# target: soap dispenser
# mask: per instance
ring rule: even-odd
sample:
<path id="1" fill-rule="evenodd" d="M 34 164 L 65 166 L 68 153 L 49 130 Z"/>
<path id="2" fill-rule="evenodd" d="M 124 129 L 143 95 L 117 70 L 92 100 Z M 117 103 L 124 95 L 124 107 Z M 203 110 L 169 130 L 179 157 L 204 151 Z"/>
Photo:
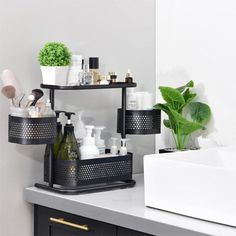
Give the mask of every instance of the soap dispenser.
<path id="1" fill-rule="evenodd" d="M 78 119 L 77 123 L 75 127 L 75 135 L 77 142 L 79 149 L 82 144 L 83 139 L 86 135 L 85 125 L 82 119 L 82 115 L 83 111 L 80 111 L 78 114 Z"/>
<path id="2" fill-rule="evenodd" d="M 83 138 L 83 143 L 81 147 L 80 148 L 81 160 L 88 159 L 94 158 L 99 156 L 99 151 L 95 144 L 95 139 L 96 138 L 92 137 L 92 133 L 94 126 L 88 125 L 86 127 L 85 125 L 86 131 L 86 137 Z"/>
<path id="3" fill-rule="evenodd" d="M 126 146 L 128 139 L 121 139 L 121 146 L 120 151 L 120 155 L 127 155 L 128 151 L 127 153 L 127 147 Z"/>
<path id="4" fill-rule="evenodd" d="M 64 128 L 64 135 L 58 151 L 57 159 L 64 160 L 75 160 L 80 159 L 79 149 L 78 148 L 76 139 L 74 133 L 74 126 L 72 125 L 71 118 L 72 115 L 75 115 L 75 113 L 71 112 L 65 112 L 65 114 L 67 117 L 67 122 Z"/>
<path id="5" fill-rule="evenodd" d="M 95 136 L 95 144 L 99 150 L 99 154 L 102 155 L 106 154 L 105 153 L 105 142 L 102 138 L 101 140 L 101 134 L 102 130 L 106 127 L 100 126 L 96 126 L 94 129 L 95 133 L 94 138 Z"/>
<path id="6" fill-rule="evenodd" d="M 111 140 L 111 154 L 113 155 L 117 155 L 118 153 L 118 149 L 117 144 L 116 144 L 118 139 L 114 137 L 112 137 Z"/>
<path id="7" fill-rule="evenodd" d="M 61 143 L 63 137 L 62 132 L 62 125 L 59 118 L 60 118 L 60 114 L 63 113 L 64 113 L 64 111 L 56 110 L 55 113 L 56 113 L 57 121 L 57 131 L 56 138 L 54 144 L 54 156 L 56 159 L 58 154 L 59 148 L 59 147 Z"/>

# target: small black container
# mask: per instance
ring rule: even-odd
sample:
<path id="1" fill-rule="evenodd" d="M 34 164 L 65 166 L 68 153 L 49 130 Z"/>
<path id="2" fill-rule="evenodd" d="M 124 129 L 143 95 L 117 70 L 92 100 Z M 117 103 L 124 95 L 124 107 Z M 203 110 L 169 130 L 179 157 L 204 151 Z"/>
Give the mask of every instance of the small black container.
<path id="1" fill-rule="evenodd" d="M 156 134 L 160 133 L 161 121 L 161 111 L 157 109 L 152 109 L 154 110 L 126 110 L 126 118 L 125 122 L 126 124 L 126 128 L 125 130 L 126 134 L 134 134 L 143 135 L 152 134 Z M 120 133 L 122 132 L 122 110 L 118 108 L 117 123 L 117 132 Z"/>
<path id="2" fill-rule="evenodd" d="M 40 144 L 50 144 L 54 142 L 56 135 L 56 129 L 57 125 L 56 121 L 56 117 L 50 117 L 34 118 L 18 117 L 9 115 L 8 130 L 8 141 L 12 143 L 25 144 L 29 145 Z"/>
<path id="3" fill-rule="evenodd" d="M 106 184 L 117 181 L 127 181 L 132 180 L 132 154 L 128 153 L 127 155 L 123 156 L 108 157 L 102 158 L 97 158 L 85 160 L 53 160 L 53 183 L 59 185 L 66 187 L 74 187 L 90 185 L 97 184 Z M 49 171 L 48 164 L 48 160 L 45 160 L 44 167 L 44 181 L 48 182 Z"/>

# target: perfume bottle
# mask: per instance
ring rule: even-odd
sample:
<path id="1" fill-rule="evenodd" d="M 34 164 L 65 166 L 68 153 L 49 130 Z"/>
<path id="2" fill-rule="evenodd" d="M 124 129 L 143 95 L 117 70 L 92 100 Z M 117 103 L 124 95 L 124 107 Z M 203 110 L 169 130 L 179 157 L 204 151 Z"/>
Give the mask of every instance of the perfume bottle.
<path id="1" fill-rule="evenodd" d="M 110 80 L 110 84 L 116 83 L 117 81 L 117 73 L 115 72 L 109 72 Z"/>
<path id="2" fill-rule="evenodd" d="M 89 70 L 93 75 L 94 80 L 94 84 L 99 84 L 100 80 L 99 65 L 99 58 L 97 57 L 90 57 L 89 60 Z"/>
<path id="3" fill-rule="evenodd" d="M 94 83 L 93 73 L 91 71 L 90 73 L 89 66 L 90 65 L 84 65 L 84 71 L 82 75 L 81 81 L 81 85 L 93 85 Z"/>

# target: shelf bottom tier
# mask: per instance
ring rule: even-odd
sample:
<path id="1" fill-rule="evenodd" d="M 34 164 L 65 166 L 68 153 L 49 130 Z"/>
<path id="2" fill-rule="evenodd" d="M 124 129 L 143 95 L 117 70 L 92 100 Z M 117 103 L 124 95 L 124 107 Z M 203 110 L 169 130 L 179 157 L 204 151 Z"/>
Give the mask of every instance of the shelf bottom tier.
<path id="1" fill-rule="evenodd" d="M 36 187 L 46 190 L 58 193 L 65 194 L 75 194 L 90 193 L 95 192 L 112 190 L 117 189 L 121 189 L 135 186 L 136 182 L 135 180 L 129 180 L 127 181 L 119 181 L 103 184 L 98 184 L 83 186 L 74 187 L 70 187 L 58 186 L 58 185 L 51 187 L 45 184 L 42 184 L 36 183 L 35 186 Z"/>

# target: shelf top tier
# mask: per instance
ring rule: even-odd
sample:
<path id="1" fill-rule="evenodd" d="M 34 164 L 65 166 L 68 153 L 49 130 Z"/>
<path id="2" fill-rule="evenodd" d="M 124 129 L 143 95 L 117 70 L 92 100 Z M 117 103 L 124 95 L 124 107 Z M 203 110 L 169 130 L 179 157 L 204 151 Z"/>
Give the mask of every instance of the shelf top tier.
<path id="1" fill-rule="evenodd" d="M 40 84 L 41 88 L 49 89 L 60 90 L 80 90 L 97 89 L 109 89 L 122 88 L 126 88 L 135 87 L 138 85 L 135 83 L 129 83 L 121 82 L 117 82 L 117 83 L 106 85 L 92 85 L 74 86 L 66 86 L 54 85 Z"/>

